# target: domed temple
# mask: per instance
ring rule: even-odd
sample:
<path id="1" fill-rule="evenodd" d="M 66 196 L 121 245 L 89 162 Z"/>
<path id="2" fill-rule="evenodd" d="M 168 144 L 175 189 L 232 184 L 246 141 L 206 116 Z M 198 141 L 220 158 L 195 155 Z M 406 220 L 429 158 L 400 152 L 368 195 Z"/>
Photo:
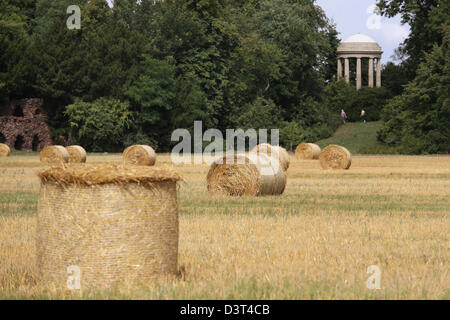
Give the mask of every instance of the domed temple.
<path id="1" fill-rule="evenodd" d="M 368 87 L 374 87 L 374 61 L 376 61 L 376 86 L 381 88 L 381 59 L 383 51 L 382 50 L 378 43 L 368 36 L 361 34 L 356 34 L 346 39 L 339 45 L 337 50 L 338 60 L 338 79 L 342 78 L 342 60 L 344 60 L 344 74 L 346 82 L 349 83 L 350 81 L 349 59 L 356 59 L 356 88 L 360 89 L 362 84 L 361 73 L 361 59 L 369 59 L 368 68 Z"/>

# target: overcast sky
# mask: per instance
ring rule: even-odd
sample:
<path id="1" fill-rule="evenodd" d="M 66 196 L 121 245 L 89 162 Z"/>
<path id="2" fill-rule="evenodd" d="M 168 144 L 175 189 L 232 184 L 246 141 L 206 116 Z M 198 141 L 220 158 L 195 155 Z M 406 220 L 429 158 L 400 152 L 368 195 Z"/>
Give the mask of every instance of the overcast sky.
<path id="1" fill-rule="evenodd" d="M 382 60 L 382 64 L 394 59 L 390 58 L 394 53 L 394 51 L 399 45 L 409 34 L 409 26 L 400 24 L 400 17 L 389 19 L 374 15 L 373 10 L 376 0 L 316 0 L 317 4 L 323 8 L 326 14 L 336 25 L 337 30 L 340 34 L 339 37 L 342 41 L 354 34 L 361 33 L 369 36 L 379 43 L 384 52 Z M 108 0 L 111 4 L 112 0 Z"/>

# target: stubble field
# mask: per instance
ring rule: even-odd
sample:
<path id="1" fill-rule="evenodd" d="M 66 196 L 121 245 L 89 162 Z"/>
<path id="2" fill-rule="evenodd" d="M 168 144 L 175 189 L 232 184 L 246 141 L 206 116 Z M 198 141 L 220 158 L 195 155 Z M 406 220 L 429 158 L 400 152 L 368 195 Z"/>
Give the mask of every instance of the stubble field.
<path id="1" fill-rule="evenodd" d="M 323 171 L 317 161 L 298 161 L 291 156 L 287 188 L 282 196 L 232 198 L 212 195 L 207 192 L 205 179 L 209 165 L 179 165 L 173 167 L 184 176 L 186 183 L 179 186 L 178 197 L 180 224 L 179 255 L 180 277 L 164 279 L 154 285 L 142 284 L 138 286 L 123 284 L 108 290 L 60 291 L 38 281 L 35 254 L 35 235 L 39 181 L 35 173 L 43 168 L 37 153 L 17 153 L 7 158 L 0 158 L 0 299 L 90 298 L 151 299 L 450 299 L 450 156 L 415 157 L 411 156 L 354 156 L 352 166 L 349 171 Z M 381 289 L 369 290 L 365 284 L 370 275 L 365 272 L 370 265 L 377 265 L 381 271 Z M 87 163 L 111 162 L 121 163 L 121 155 L 90 155 Z M 158 155 L 157 166 L 170 165 L 170 155 Z"/>

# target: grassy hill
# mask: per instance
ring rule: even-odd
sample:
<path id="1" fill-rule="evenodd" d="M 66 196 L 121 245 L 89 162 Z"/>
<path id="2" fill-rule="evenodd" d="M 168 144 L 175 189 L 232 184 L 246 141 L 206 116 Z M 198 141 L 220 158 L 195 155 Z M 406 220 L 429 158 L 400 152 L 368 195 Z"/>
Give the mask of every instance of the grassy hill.
<path id="1" fill-rule="evenodd" d="M 382 127 L 382 121 L 377 122 L 357 123 L 347 123 L 339 128 L 332 137 L 315 142 L 322 148 L 323 148 L 331 144 L 337 144 L 346 147 L 352 154 L 392 154 L 396 153 L 395 148 L 387 146 L 377 140 L 377 131 Z"/>

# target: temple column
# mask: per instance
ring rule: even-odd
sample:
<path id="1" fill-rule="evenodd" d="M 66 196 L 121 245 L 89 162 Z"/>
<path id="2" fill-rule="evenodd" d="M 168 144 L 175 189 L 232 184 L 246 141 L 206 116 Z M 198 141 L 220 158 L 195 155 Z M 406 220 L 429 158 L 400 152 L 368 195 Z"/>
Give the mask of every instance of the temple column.
<path id="1" fill-rule="evenodd" d="M 376 79 L 376 85 L 377 87 L 381 87 L 381 58 L 378 58 L 377 61 Z"/>
<path id="2" fill-rule="evenodd" d="M 338 58 L 337 61 L 337 79 L 339 80 L 342 76 L 342 63 L 340 58 Z"/>
<path id="3" fill-rule="evenodd" d="M 357 60 L 357 66 L 356 75 L 357 79 L 356 82 L 356 86 L 357 90 L 361 89 L 362 84 L 361 73 L 361 57 L 358 57 Z"/>
<path id="4" fill-rule="evenodd" d="M 348 84 L 350 82 L 350 78 L 349 65 L 349 58 L 345 58 L 345 80 Z"/>
<path id="5" fill-rule="evenodd" d="M 373 62 L 374 62 L 373 58 L 369 58 L 368 71 L 368 86 L 369 88 L 373 88 L 374 87 L 374 83 L 373 72 L 374 66 Z"/>

